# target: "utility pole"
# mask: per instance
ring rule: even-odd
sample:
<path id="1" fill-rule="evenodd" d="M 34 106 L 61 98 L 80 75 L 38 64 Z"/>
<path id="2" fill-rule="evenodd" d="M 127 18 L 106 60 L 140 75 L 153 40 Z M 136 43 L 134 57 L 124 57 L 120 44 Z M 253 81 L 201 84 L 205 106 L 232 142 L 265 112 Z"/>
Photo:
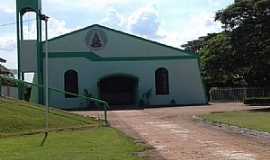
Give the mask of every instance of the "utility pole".
<path id="1" fill-rule="evenodd" d="M 49 88 L 48 83 L 49 85 L 48 80 L 48 19 L 50 18 L 45 16 L 45 71 L 46 69 L 45 74 L 45 78 L 46 76 L 45 80 L 46 84 L 45 87 L 46 85 L 45 93 L 46 101 L 45 99 L 46 111 L 46 131 L 48 134 L 48 129 L 49 129 L 48 125 L 48 121 L 49 107 Z"/>
<path id="2" fill-rule="evenodd" d="M 47 138 L 49 130 L 49 124 L 48 120 L 49 121 L 48 117 L 49 113 L 49 88 L 48 83 L 49 85 L 48 80 L 48 21 L 49 17 L 45 15 L 40 15 L 41 19 L 45 21 L 45 107 L 46 105 L 45 114 L 45 136 L 42 142 L 42 146 L 43 145 Z"/>

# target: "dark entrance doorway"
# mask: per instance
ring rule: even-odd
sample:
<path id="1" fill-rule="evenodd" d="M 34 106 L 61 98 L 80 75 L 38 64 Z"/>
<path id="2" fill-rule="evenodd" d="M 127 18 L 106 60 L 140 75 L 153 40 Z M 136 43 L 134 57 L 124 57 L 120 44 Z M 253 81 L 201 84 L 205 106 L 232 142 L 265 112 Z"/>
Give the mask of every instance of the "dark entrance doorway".
<path id="1" fill-rule="evenodd" d="M 125 75 L 114 75 L 112 76 L 111 76 L 101 79 L 99 83 L 99 90 L 101 99 L 105 100 L 105 101 L 109 102 L 110 105 L 132 105 L 136 104 L 136 97 L 137 93 L 138 79 L 134 77 Z"/>

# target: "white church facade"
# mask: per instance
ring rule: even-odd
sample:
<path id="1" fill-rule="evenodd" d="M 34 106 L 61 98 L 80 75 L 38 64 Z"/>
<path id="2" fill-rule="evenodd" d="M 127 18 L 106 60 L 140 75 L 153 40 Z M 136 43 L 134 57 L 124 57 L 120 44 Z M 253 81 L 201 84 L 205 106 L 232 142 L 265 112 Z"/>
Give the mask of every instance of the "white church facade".
<path id="1" fill-rule="evenodd" d="M 197 56 L 177 48 L 172 47 L 135 36 L 99 25 L 94 25 L 54 38 L 49 40 L 48 44 L 49 58 L 48 64 L 49 78 L 49 87 L 77 94 L 84 95 L 86 90 L 94 97 L 107 101 L 111 105 L 138 106 L 142 105 L 157 106 L 182 105 L 199 105 L 207 103 L 207 98 L 205 92 L 203 83 L 200 76 L 199 61 Z M 49 105 L 67 109 L 72 109 L 86 107 L 81 98 L 76 97 L 66 94 L 62 94 L 50 93 L 49 100 Z"/>

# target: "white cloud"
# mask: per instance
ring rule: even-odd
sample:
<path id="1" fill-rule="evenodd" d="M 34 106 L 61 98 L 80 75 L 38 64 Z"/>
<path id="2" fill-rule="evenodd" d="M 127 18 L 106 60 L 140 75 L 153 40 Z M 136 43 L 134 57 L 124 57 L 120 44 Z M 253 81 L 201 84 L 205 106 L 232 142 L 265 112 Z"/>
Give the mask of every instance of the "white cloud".
<path id="1" fill-rule="evenodd" d="M 69 28 L 66 26 L 66 22 L 63 20 L 59 20 L 55 18 L 50 18 L 49 21 L 48 25 L 49 37 L 50 38 L 64 34 L 73 31 L 71 30 L 75 30 L 73 28 Z"/>
<path id="2" fill-rule="evenodd" d="M 7 67 L 12 68 L 16 68 L 17 66 L 17 46 L 16 35 L 8 37 L 0 37 L 0 57 L 5 58 L 7 61 Z M 50 38 L 64 34 L 78 28 L 68 28 L 66 25 L 65 21 L 56 19 L 57 18 L 50 18 L 48 25 L 49 31 L 49 38 Z M 34 28 L 36 27 L 35 22 L 31 22 L 28 26 L 27 23 L 24 27 L 26 32 L 25 36 L 24 34 L 25 39 L 31 39 L 35 38 L 36 29 Z M 44 38 L 44 26 L 43 28 L 43 40 Z"/>
<path id="3" fill-rule="evenodd" d="M 62 7 L 63 8 L 71 7 L 75 8 L 74 7 L 82 9 L 86 9 L 97 10 L 107 8 L 114 5 L 124 4 L 128 2 L 130 0 L 76 0 L 75 4 L 73 0 L 47 0 L 46 3 L 49 3 L 51 5 L 58 5 Z"/>
<path id="4" fill-rule="evenodd" d="M 0 10 L 1 11 L 5 13 L 12 14 L 16 12 L 16 8 L 14 4 L 12 3 L 5 3 L 7 2 L 3 3 L 1 1 Z"/>
<path id="5" fill-rule="evenodd" d="M 147 5 L 138 9 L 133 12 L 128 16 L 125 16 L 121 14 L 115 9 L 110 9 L 107 13 L 106 17 L 100 21 L 101 24 L 110 27 L 124 31 L 146 38 L 154 40 L 159 40 L 164 37 L 160 34 L 159 35 L 160 25 L 160 20 L 157 8 L 154 3 L 151 3 Z"/>
<path id="6" fill-rule="evenodd" d="M 7 61 L 7 62 L 6 66 L 10 68 L 16 68 L 17 62 L 17 57 L 16 53 L 17 49 L 16 46 L 17 48 L 16 41 L 16 35 L 12 36 L 6 37 L 0 37 L 0 57 L 6 59 Z"/>
<path id="7" fill-rule="evenodd" d="M 117 10 L 113 9 L 110 9 L 107 13 L 106 17 L 100 21 L 101 24 L 106 26 L 115 28 L 120 29 L 124 29 L 126 22 L 124 16 L 120 14 Z"/>
<path id="8" fill-rule="evenodd" d="M 170 31 L 172 32 L 169 32 L 161 31 L 162 35 L 166 35 L 161 39 L 160 38 L 160 42 L 171 46 L 177 47 L 179 48 L 181 33 Z"/>
<path id="9" fill-rule="evenodd" d="M 158 12 L 156 6 L 153 4 L 151 4 L 139 9 L 132 14 L 128 19 L 127 26 L 129 31 L 133 33 L 147 38 L 154 39 L 160 39 L 161 37 L 162 36 L 158 35 L 158 32 L 160 28 L 160 20 Z"/>
<path id="10" fill-rule="evenodd" d="M 227 0 L 207 0 L 208 4 L 212 6 L 222 6 L 223 4 L 227 4 L 225 3 L 229 1 Z M 232 1 L 233 3 L 233 0 Z"/>
<path id="11" fill-rule="evenodd" d="M 154 4 L 151 4 L 139 9 L 132 14 L 128 19 L 127 25 L 128 31 L 134 34 L 163 43 L 176 47 L 180 47 L 180 45 L 185 43 L 190 40 L 193 40 L 201 36 L 207 35 L 207 33 L 211 33 L 221 31 L 221 25 L 214 21 L 214 14 L 204 11 L 198 14 L 194 14 L 187 22 L 182 25 L 176 30 L 170 30 L 166 29 L 161 26 L 161 20 L 159 16 L 158 10 Z"/>
<path id="12" fill-rule="evenodd" d="M 161 30 L 162 34 L 163 35 L 167 35 L 161 41 L 161 42 L 177 47 L 187 42 L 187 41 L 194 40 L 202 36 L 206 36 L 209 33 L 214 33 L 222 31 L 221 25 L 219 22 L 215 22 L 214 19 L 215 14 L 213 13 L 203 12 L 201 13 L 193 16 L 187 21 L 183 27 L 179 26 L 179 31 L 168 31 L 163 29 Z"/>
<path id="13" fill-rule="evenodd" d="M 0 37 L 0 50 L 5 51 L 11 51 L 15 49 L 16 49 L 16 38 L 15 36 L 13 37 Z"/>
<path id="14" fill-rule="evenodd" d="M 215 16 L 215 13 L 214 13 L 203 12 L 198 15 L 191 17 L 190 21 L 187 23 L 185 28 L 184 29 L 184 33 L 188 33 L 190 35 L 185 35 L 187 40 L 191 40 L 199 37 L 207 35 L 207 33 L 219 32 L 222 31 L 221 25 L 219 22 L 215 22 L 214 20 Z"/>
<path id="15" fill-rule="evenodd" d="M 50 17 L 48 23 L 48 34 L 49 38 L 55 37 L 72 31 L 73 30 L 77 28 L 69 28 L 66 26 L 66 22 L 64 20 L 60 20 L 53 17 Z M 26 23 L 24 26 L 24 35 L 25 39 L 35 39 L 36 37 L 36 21 L 32 21 L 32 22 L 28 24 Z M 42 22 L 43 28 L 42 26 L 43 32 L 43 40 L 45 36 L 45 29 L 44 22 Z"/>
<path id="16" fill-rule="evenodd" d="M 221 31 L 221 24 L 214 21 L 215 14 L 210 12 L 204 11 L 198 14 L 194 14 L 185 24 L 180 26 L 177 30 L 167 30 L 161 26 L 161 20 L 159 16 L 158 10 L 155 4 L 152 3 L 136 10 L 129 16 L 124 16 L 115 10 L 110 10 L 105 18 L 101 22 L 101 24 L 114 28 L 120 29 L 145 38 L 157 41 L 176 47 L 180 47 L 180 45 L 185 43 L 188 41 L 193 40 L 201 36 L 205 36 L 208 33 L 218 32 Z"/>

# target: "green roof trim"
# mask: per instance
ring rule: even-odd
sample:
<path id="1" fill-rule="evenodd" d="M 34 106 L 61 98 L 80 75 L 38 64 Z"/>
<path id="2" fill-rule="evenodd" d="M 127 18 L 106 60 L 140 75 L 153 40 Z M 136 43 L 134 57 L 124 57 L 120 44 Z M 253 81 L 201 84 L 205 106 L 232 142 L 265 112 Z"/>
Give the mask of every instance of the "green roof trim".
<path id="1" fill-rule="evenodd" d="M 144 61 L 163 60 L 168 60 L 185 59 L 197 59 L 199 58 L 195 55 L 183 56 L 163 56 L 145 57 L 101 57 L 92 52 L 49 52 L 49 58 L 72 58 L 81 57 L 86 58 L 91 61 Z"/>
<path id="2" fill-rule="evenodd" d="M 49 39 L 49 41 L 52 41 L 57 40 L 62 38 L 79 32 L 85 30 L 95 27 L 97 27 L 114 32 L 131 37 L 148 42 L 161 46 L 175 50 L 179 51 L 185 54 L 187 55 L 185 56 L 196 55 L 195 53 L 178 48 L 167 45 L 151 40 L 147 39 L 134 35 L 121 31 L 106 27 L 98 24 L 93 24 L 95 25 L 87 26 L 87 27 L 76 30 L 62 35 Z"/>

